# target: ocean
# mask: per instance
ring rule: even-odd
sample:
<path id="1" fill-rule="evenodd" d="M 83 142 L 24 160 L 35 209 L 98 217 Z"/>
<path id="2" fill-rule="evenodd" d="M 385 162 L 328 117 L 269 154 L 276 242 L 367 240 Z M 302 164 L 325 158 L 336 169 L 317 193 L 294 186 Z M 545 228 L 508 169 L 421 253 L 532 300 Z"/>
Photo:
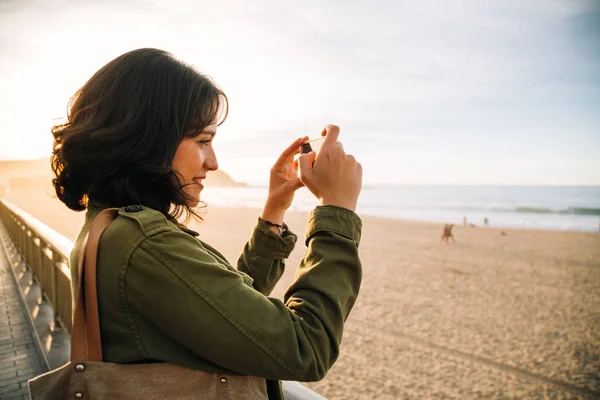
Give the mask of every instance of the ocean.
<path id="1" fill-rule="evenodd" d="M 463 217 L 467 218 L 468 223 L 483 227 L 484 218 L 488 218 L 489 226 L 496 227 L 583 231 L 600 231 L 600 187 L 594 186 L 441 186 L 398 185 L 399 186 L 364 186 L 359 199 L 357 210 L 358 214 L 400 219 L 446 223 L 463 224 Z M 249 186 L 247 187 L 207 187 L 203 192 L 203 200 L 209 205 L 259 208 L 263 206 L 267 195 L 267 187 Z M 311 211 L 318 203 L 305 187 L 297 192 L 291 210 L 300 211 Z"/>

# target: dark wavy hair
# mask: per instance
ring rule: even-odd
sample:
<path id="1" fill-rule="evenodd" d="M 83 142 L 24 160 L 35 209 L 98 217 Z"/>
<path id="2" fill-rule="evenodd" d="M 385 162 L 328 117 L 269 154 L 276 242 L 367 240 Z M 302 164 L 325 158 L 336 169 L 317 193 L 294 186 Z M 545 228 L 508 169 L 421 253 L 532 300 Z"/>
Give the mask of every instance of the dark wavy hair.
<path id="1" fill-rule="evenodd" d="M 148 48 L 128 52 L 111 61 L 94 74 L 76 93 L 69 102 L 66 122 L 52 127 L 54 140 L 51 164 L 54 175 L 53 183 L 57 197 L 71 209 L 78 211 L 86 209 L 89 201 L 116 208 L 139 203 L 177 218 L 184 214 L 198 216 L 186 203 L 187 196 L 183 190 L 183 180 L 171 167 L 177 147 L 184 138 L 195 136 L 211 123 L 221 124 L 227 116 L 228 104 L 226 95 L 211 80 L 165 51 Z"/>

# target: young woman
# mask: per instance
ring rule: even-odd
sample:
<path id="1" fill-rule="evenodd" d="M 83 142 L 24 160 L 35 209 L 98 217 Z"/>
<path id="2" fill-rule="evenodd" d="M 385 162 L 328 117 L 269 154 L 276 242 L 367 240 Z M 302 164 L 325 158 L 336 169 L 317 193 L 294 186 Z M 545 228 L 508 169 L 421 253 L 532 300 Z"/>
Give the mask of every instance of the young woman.
<path id="1" fill-rule="evenodd" d="M 338 357 L 343 326 L 357 298 L 361 279 L 361 267 L 358 251 L 362 222 L 354 212 L 362 181 L 362 167 L 352 156 L 345 153 L 338 139 L 339 128 L 330 124 L 323 131 L 324 143 L 317 157 L 314 152 L 293 158 L 307 138 L 299 138 L 284 150 L 271 171 L 268 199 L 235 268 L 220 253 L 179 222 L 182 216 L 195 217 L 194 208 L 200 204 L 204 178 L 219 167 L 212 143 L 227 113 L 227 100 L 223 92 L 206 77 L 162 50 L 141 48 L 118 57 L 99 70 L 72 98 L 66 123 L 53 127 L 54 143 L 52 162 L 56 195 L 72 210 L 87 210 L 86 219 L 71 256 L 71 265 L 76 267 L 79 248 L 95 217 L 106 207 L 122 208 L 117 219 L 106 229 L 99 243 L 97 280 L 103 361 L 122 363 L 165 362 L 214 373 L 249 375 L 263 379 L 269 398 L 283 398 L 278 380 L 314 381 L 322 379 Z M 283 300 L 267 297 L 283 273 L 285 260 L 293 249 L 297 237 L 286 228 L 284 217 L 296 190 L 305 185 L 321 203 L 308 217 L 306 236 L 307 251 Z M 77 285 L 76 268 L 72 268 L 73 287 Z"/>

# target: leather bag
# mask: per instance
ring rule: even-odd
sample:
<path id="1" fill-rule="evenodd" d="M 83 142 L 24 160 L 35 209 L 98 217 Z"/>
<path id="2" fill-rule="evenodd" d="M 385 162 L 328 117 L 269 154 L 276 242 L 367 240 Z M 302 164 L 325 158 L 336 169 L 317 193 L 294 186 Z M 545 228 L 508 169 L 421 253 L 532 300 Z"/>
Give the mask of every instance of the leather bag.
<path id="1" fill-rule="evenodd" d="M 96 279 L 97 253 L 100 236 L 108 226 L 118 215 L 119 209 L 110 208 L 101 212 L 95 219 L 88 234 L 82 244 L 82 250 L 78 262 L 78 281 L 71 339 L 71 361 L 61 367 L 29 380 L 30 396 L 32 400 L 92 399 L 97 400 L 158 399 L 234 399 L 263 400 L 268 398 L 265 379 L 257 377 L 211 373 L 187 368 L 170 363 L 122 364 L 103 362 L 100 333 Z"/>

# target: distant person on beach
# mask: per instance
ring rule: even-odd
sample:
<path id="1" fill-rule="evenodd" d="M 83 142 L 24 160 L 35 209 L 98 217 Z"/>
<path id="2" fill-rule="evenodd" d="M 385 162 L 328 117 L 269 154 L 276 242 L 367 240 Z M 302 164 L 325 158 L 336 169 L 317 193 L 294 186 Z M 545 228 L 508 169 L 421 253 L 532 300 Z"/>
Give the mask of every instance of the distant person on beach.
<path id="1" fill-rule="evenodd" d="M 489 225 L 489 220 L 486 216 L 484 219 L 484 226 L 488 227 Z"/>
<path id="2" fill-rule="evenodd" d="M 441 242 L 445 242 L 448 243 L 451 238 L 453 242 L 457 242 L 456 241 L 453 235 L 452 230 L 454 225 L 452 224 L 446 224 L 443 229 L 443 233 L 441 237 Z"/>
<path id="3" fill-rule="evenodd" d="M 463 218 L 463 224 L 465 227 L 469 225 L 468 224 L 467 218 L 465 215 Z"/>
<path id="4" fill-rule="evenodd" d="M 279 380 L 316 381 L 323 379 L 339 356 L 343 328 L 360 290 L 362 270 L 358 252 L 362 223 L 355 210 L 362 185 L 362 167 L 352 155 L 346 154 L 339 139 L 340 128 L 329 124 L 319 133 L 325 138 L 320 151 L 300 155 L 296 166 L 294 157 L 309 137 L 291 140 L 271 169 L 267 200 L 253 227 L 230 226 L 230 230 L 248 229 L 250 238 L 237 261 L 231 262 L 180 221 L 198 220 L 204 178 L 219 167 L 213 145 L 218 127 L 227 117 L 228 102 L 224 93 L 212 80 L 165 51 L 148 48 L 131 51 L 114 59 L 97 71 L 71 99 L 66 123 L 52 127 L 54 139 L 52 163 L 56 196 L 72 210 L 86 211 L 86 218 L 71 255 L 72 290 L 78 288 L 78 261 L 83 242 L 95 218 L 107 208 L 118 208 L 118 215 L 99 239 L 97 285 L 103 361 L 124 364 L 166 362 L 208 373 L 216 386 L 244 382 L 271 399 L 284 399 Z M 307 250 L 283 299 L 268 297 L 284 272 L 285 262 L 298 240 L 283 221 L 297 189 L 306 186 L 320 204 L 308 216 L 305 240 Z M 200 398 L 214 398 L 208 393 L 189 393 Z M 249 399 L 244 391 L 231 398 Z"/>

